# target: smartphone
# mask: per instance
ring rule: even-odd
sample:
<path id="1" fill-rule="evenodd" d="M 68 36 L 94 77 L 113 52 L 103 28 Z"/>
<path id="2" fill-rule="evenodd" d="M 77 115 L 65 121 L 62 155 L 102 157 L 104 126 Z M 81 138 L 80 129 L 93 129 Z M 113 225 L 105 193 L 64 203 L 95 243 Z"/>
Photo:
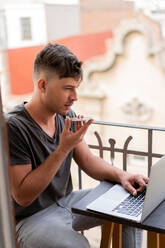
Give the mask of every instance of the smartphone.
<path id="1" fill-rule="evenodd" d="M 81 118 L 75 117 L 70 119 L 72 120 L 71 121 L 75 122 L 88 121 L 92 119 L 91 117 L 85 117 Z"/>

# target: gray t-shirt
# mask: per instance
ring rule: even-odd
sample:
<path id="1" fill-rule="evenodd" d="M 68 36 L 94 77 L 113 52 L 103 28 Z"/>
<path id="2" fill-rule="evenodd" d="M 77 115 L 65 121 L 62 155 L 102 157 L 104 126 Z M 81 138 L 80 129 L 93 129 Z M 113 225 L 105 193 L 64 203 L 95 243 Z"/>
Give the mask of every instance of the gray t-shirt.
<path id="1" fill-rule="evenodd" d="M 44 132 L 38 124 L 34 121 L 25 108 L 24 103 L 17 106 L 10 112 L 6 115 L 6 119 L 8 135 L 9 146 L 10 162 L 11 166 L 14 165 L 19 165 L 32 164 L 32 171 L 39 166 L 57 147 L 59 143 L 61 133 L 64 127 L 65 117 L 61 115 L 57 114 L 55 118 L 56 122 L 56 127 L 55 136 L 52 138 Z M 48 186 L 39 196 L 33 203 L 26 207 L 20 206 L 15 201 L 15 206 L 16 220 L 17 222 L 22 219 L 35 213 L 49 206 L 55 202 L 60 198 L 64 196 L 72 191 L 72 182 L 70 172 L 71 161 L 73 154 L 73 149 L 68 155 L 61 165 L 58 171 L 54 177 L 52 181 Z M 67 115 L 71 117 L 75 116 L 74 112 L 70 110 Z M 73 123 L 70 130 L 74 131 L 74 125 Z"/>

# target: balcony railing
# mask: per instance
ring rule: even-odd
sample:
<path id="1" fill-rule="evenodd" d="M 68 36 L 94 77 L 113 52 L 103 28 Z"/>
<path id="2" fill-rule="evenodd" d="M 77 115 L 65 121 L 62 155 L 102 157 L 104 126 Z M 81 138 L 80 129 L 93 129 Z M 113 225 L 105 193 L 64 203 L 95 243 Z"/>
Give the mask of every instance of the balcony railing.
<path id="1" fill-rule="evenodd" d="M 95 121 L 94 124 L 97 125 L 103 125 L 116 127 L 121 128 L 125 128 L 142 129 L 146 131 L 148 140 L 147 145 L 148 143 L 147 151 L 141 151 L 130 149 L 128 149 L 129 144 L 130 142 L 133 138 L 132 136 L 128 136 L 122 148 L 116 147 L 116 143 L 115 139 L 109 137 L 109 146 L 104 146 L 103 143 L 102 138 L 98 132 L 97 131 L 93 132 L 97 139 L 98 145 L 95 145 L 89 144 L 89 148 L 97 150 L 99 151 L 99 155 L 102 159 L 103 157 L 104 151 L 109 151 L 110 155 L 110 161 L 113 166 L 114 162 L 114 161 L 116 153 L 122 153 L 122 164 L 123 170 L 127 171 L 127 158 L 129 154 L 147 157 L 148 163 L 147 161 L 148 166 L 147 170 L 149 175 L 153 160 L 153 158 L 159 158 L 163 156 L 165 154 L 155 153 L 153 151 L 153 132 L 164 132 L 165 128 L 150 126 L 128 124 L 126 124 L 111 122 Z M 82 186 L 82 176 L 80 168 L 78 172 L 79 182 L 79 187 L 81 190 Z"/>

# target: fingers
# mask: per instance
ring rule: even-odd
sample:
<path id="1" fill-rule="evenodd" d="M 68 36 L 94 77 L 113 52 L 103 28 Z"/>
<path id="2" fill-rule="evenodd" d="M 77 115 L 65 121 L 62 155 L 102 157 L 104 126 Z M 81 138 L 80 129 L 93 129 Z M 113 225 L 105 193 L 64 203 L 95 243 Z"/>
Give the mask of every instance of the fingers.
<path id="1" fill-rule="evenodd" d="M 149 178 L 147 177 L 143 177 L 144 180 L 147 185 L 149 181 Z"/>
<path id="2" fill-rule="evenodd" d="M 60 143 L 61 147 L 65 147 L 65 150 L 70 150 L 74 148 L 82 141 L 85 134 L 89 126 L 92 122 L 92 120 L 89 121 L 84 123 L 85 124 L 80 124 L 80 126 L 76 127 L 79 129 L 74 132 L 71 129 L 71 119 L 67 116 L 66 116 L 64 129 L 63 129 L 62 133 L 60 137 Z"/>
<path id="3" fill-rule="evenodd" d="M 82 123 L 84 122 L 78 121 L 76 123 L 76 130 L 78 130 L 82 127 Z M 83 115 L 78 115 L 77 118 L 79 119 L 83 118 Z"/>
<path id="4" fill-rule="evenodd" d="M 138 195 L 137 194 L 137 190 L 132 186 L 130 182 L 126 183 L 124 187 L 126 187 L 124 188 L 134 196 Z"/>
<path id="5" fill-rule="evenodd" d="M 138 181 L 139 188 L 138 186 L 137 191 L 138 192 L 139 192 L 143 191 L 146 187 L 148 182 L 147 178 L 142 178 L 142 179 Z"/>
<path id="6" fill-rule="evenodd" d="M 136 182 L 139 186 L 137 189 L 138 192 L 144 190 L 146 186 L 146 184 L 147 184 L 149 179 L 148 178 L 141 175 L 134 175 L 135 184 Z"/>
<path id="7" fill-rule="evenodd" d="M 79 131 L 80 134 L 86 132 L 89 126 L 93 121 L 91 118 L 90 120 L 86 121 L 76 121 L 75 127 L 76 125 L 76 131 L 80 130 L 81 128 L 81 131 Z M 84 116 L 82 115 L 78 115 L 77 118 L 79 119 L 83 119 Z"/>
<path id="8" fill-rule="evenodd" d="M 137 194 L 139 192 L 141 192 L 145 189 L 148 182 L 148 178 L 141 175 L 134 175 L 134 185 L 136 183 L 138 186 L 136 189 Z"/>
<path id="9" fill-rule="evenodd" d="M 76 130 L 75 130 L 78 135 L 80 135 L 85 134 L 85 133 L 87 130 L 89 126 L 93 121 L 93 119 L 91 119 L 87 121 L 76 121 L 75 126 L 76 126 Z M 71 119 L 67 116 L 66 116 L 64 129 L 67 131 L 69 131 L 71 126 Z M 76 116 L 80 119 L 81 119 L 84 117 L 81 115 Z"/>
<path id="10" fill-rule="evenodd" d="M 124 183 L 125 190 L 126 188 L 132 195 L 136 196 L 138 192 L 142 192 L 145 189 L 149 179 L 148 178 L 141 175 L 129 175 L 126 179 L 126 181 Z"/>
<path id="11" fill-rule="evenodd" d="M 92 124 L 93 120 L 88 120 L 90 121 L 84 122 L 84 124 L 78 131 L 81 136 L 83 133 L 83 136 L 86 132 L 89 126 Z"/>

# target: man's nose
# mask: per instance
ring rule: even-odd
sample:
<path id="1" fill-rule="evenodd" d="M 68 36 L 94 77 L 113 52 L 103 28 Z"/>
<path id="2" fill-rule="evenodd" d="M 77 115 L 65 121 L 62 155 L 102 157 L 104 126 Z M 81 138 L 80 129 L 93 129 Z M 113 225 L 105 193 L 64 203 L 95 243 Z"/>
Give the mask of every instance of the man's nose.
<path id="1" fill-rule="evenodd" d="M 72 95 L 72 99 L 73 101 L 77 101 L 78 99 L 77 92 L 78 91 L 74 90 Z"/>

